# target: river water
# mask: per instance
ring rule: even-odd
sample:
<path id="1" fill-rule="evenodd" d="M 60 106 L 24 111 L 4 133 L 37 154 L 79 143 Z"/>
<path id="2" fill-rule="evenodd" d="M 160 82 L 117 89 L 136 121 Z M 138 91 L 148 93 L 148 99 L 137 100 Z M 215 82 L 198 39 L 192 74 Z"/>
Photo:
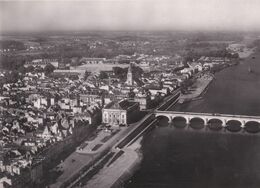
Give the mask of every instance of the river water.
<path id="1" fill-rule="evenodd" d="M 252 135 L 243 135 L 235 133 L 227 133 L 223 134 L 219 133 L 194 131 L 177 130 L 170 127 L 164 126 L 155 129 L 144 138 L 142 150 L 144 158 L 140 168 L 126 184 L 125 187 L 130 188 L 187 188 L 260 188 L 260 136 Z M 260 51 L 254 54 L 255 59 L 249 57 L 236 66 L 228 68 L 215 74 L 216 78 L 210 86 L 203 99 L 180 105 L 175 106 L 173 110 L 232 114 L 251 115 L 260 115 Z M 247 72 L 249 67 L 251 67 L 252 73 Z"/>

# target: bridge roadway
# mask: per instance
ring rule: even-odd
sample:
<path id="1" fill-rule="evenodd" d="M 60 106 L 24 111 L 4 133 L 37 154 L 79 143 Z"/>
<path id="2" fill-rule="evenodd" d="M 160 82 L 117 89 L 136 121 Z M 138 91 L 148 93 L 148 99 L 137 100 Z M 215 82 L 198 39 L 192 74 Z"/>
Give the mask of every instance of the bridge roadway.
<path id="1" fill-rule="evenodd" d="M 203 122 L 204 126 L 210 125 L 216 122 L 222 126 L 222 128 L 226 128 L 232 124 L 241 128 L 242 129 L 246 128 L 247 129 L 256 129 L 255 132 L 259 132 L 260 130 L 260 116 L 256 116 L 236 115 L 221 114 L 211 113 L 203 113 L 187 112 L 169 111 L 165 111 L 155 110 L 154 113 L 155 117 L 160 118 L 164 118 L 162 117 L 168 118 L 168 122 L 173 123 L 173 124 L 179 121 L 183 120 L 185 121 L 187 125 L 189 125 L 193 122 L 197 121 L 198 122 Z"/>

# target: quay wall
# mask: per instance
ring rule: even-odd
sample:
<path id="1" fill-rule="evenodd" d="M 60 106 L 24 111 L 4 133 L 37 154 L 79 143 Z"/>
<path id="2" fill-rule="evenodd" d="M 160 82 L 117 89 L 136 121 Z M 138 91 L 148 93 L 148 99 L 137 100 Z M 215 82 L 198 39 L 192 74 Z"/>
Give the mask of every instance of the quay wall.
<path id="1" fill-rule="evenodd" d="M 124 172 L 110 188 L 122 188 L 127 180 L 129 180 L 140 167 L 141 163 L 141 162 L 143 158 L 142 154 L 138 151 L 137 150 L 138 156 L 138 157 L 134 159 L 131 160 L 133 160 L 131 165 L 126 168 Z"/>

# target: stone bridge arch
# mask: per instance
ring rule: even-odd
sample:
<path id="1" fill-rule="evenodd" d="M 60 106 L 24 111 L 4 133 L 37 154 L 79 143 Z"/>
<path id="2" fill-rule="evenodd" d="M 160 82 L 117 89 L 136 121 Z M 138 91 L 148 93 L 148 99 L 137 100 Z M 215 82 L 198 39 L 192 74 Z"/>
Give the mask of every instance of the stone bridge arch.
<path id="1" fill-rule="evenodd" d="M 186 127 L 189 121 L 189 119 L 187 117 L 183 116 L 179 115 L 181 116 L 178 115 L 176 116 L 172 116 L 172 123 L 174 127 L 178 128 L 182 128 Z"/>
<path id="2" fill-rule="evenodd" d="M 234 119 L 228 119 L 226 122 L 226 126 L 225 126 L 228 131 L 233 132 L 237 132 L 241 131 L 241 130 L 243 127 L 243 122 L 242 120 Z"/>
<path id="3" fill-rule="evenodd" d="M 190 117 L 189 124 L 190 127 L 194 129 L 201 129 L 205 127 L 207 123 L 207 119 L 205 117 L 193 116 L 194 117 Z"/>
<path id="4" fill-rule="evenodd" d="M 222 129 L 225 125 L 225 121 L 226 120 L 215 117 L 211 117 L 213 118 L 208 119 L 207 125 L 210 130 L 218 131 Z"/>
<path id="5" fill-rule="evenodd" d="M 171 116 L 169 115 L 160 114 L 156 114 L 156 116 L 155 117 L 159 119 L 162 118 L 167 118 L 169 122 L 171 120 Z"/>
<path id="6" fill-rule="evenodd" d="M 252 120 L 250 120 L 246 122 L 244 126 L 244 130 L 249 133 L 256 133 L 260 132 L 260 122 L 258 121 Z"/>
<path id="7" fill-rule="evenodd" d="M 158 124 L 160 124 L 160 122 L 162 126 L 162 123 L 168 125 L 171 123 L 171 117 L 167 115 L 159 114 L 161 115 L 158 115 L 154 116 L 158 119 L 156 120 L 159 120 Z"/>
<path id="8" fill-rule="evenodd" d="M 192 122 L 190 121 L 198 120 L 202 120 L 204 125 L 206 125 L 208 120 L 207 119 L 206 117 L 200 116 L 191 116 L 189 119 L 190 123 Z"/>

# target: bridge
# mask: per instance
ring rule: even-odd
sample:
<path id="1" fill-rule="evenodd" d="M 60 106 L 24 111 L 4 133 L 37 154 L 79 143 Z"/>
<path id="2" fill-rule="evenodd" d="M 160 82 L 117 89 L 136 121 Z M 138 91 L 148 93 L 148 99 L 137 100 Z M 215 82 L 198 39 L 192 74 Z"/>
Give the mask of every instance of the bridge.
<path id="1" fill-rule="evenodd" d="M 169 96 L 168 97 L 157 109 L 158 110 L 162 111 L 166 111 L 170 109 L 172 107 L 177 103 L 179 98 L 181 94 L 181 91 L 179 87 L 178 89 L 177 89 Z"/>
<path id="2" fill-rule="evenodd" d="M 238 132 L 243 131 L 241 132 L 255 133 L 260 132 L 260 116 L 256 116 L 234 115 L 223 114 L 209 113 L 201 113 L 187 112 L 167 111 L 155 110 L 154 113 L 156 117 L 160 120 L 165 119 L 172 125 L 179 128 L 184 128 L 203 129 L 203 128 L 208 129 L 208 128 L 212 130 L 227 130 L 231 132 Z"/>

